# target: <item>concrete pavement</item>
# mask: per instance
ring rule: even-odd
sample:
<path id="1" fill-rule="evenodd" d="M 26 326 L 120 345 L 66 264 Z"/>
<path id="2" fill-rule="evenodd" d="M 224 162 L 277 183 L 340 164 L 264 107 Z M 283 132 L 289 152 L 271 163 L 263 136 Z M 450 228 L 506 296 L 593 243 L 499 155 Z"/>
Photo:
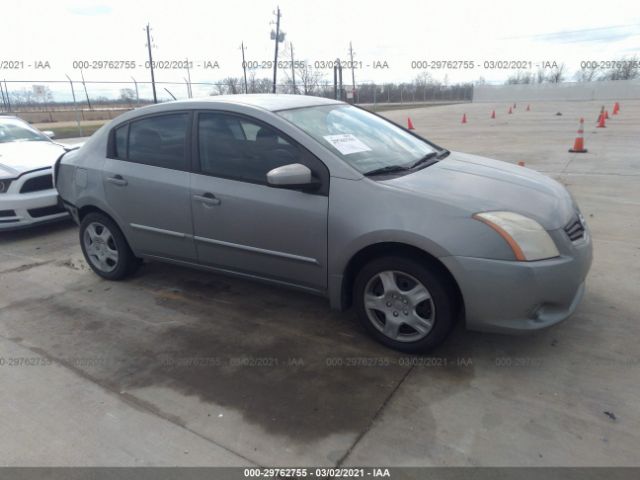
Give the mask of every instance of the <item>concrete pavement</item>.
<path id="1" fill-rule="evenodd" d="M 409 114 L 419 133 L 448 148 L 525 163 L 564 182 L 576 198 L 593 231 L 595 256 L 585 299 L 572 319 L 547 331 L 521 337 L 472 333 L 459 326 L 440 350 L 427 357 L 409 357 L 388 350 L 370 340 L 355 322 L 352 313 L 333 313 L 322 298 L 157 263 L 146 264 L 132 280 L 116 283 L 103 282 L 88 269 L 81 255 L 75 226 L 68 222 L 0 236 L 0 400 L 5 408 L 0 414 L 0 457 L 6 465 L 337 465 L 563 465 L 580 466 L 639 465 L 635 446 L 640 444 L 640 375 L 638 294 L 640 282 L 640 171 L 638 166 L 640 102 L 627 102 L 606 129 L 593 129 L 599 104 L 563 102 L 551 104 L 518 105 L 513 115 L 506 115 L 507 105 L 465 104 L 384 113 L 402 124 Z M 580 115 L 585 116 L 587 155 L 569 154 Z M 498 119 L 488 119 L 492 109 L 497 108 Z M 459 124 L 463 112 L 470 122 Z"/>

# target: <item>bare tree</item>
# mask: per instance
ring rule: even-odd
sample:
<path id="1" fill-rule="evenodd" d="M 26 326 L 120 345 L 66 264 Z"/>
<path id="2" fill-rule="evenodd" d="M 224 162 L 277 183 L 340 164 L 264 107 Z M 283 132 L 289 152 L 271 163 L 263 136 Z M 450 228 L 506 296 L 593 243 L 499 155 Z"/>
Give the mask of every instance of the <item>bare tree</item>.
<path id="1" fill-rule="evenodd" d="M 136 98 L 136 94 L 134 89 L 128 88 L 122 88 L 124 89 L 120 89 L 120 99 L 125 102 L 129 104 L 129 106 L 132 106 L 133 102 Z"/>
<path id="2" fill-rule="evenodd" d="M 316 94 L 320 84 L 323 79 L 324 75 L 320 70 L 313 69 L 310 64 L 305 62 L 300 68 L 296 69 L 296 74 L 298 78 L 298 83 L 304 95 L 311 95 Z"/>
<path id="3" fill-rule="evenodd" d="M 209 95 L 213 95 L 238 94 L 242 92 L 243 86 L 242 88 L 243 82 L 240 78 L 234 77 L 226 77 L 221 81 L 215 84 L 215 88 Z"/>
<path id="4" fill-rule="evenodd" d="M 248 89 L 249 93 L 270 93 L 272 90 L 272 81 L 267 78 L 258 78 L 255 70 L 250 70 L 248 77 Z"/>
<path id="5" fill-rule="evenodd" d="M 518 71 L 517 73 L 508 77 L 505 84 L 528 84 L 535 83 L 536 79 L 535 74 L 531 72 L 527 71 L 526 72 Z"/>
<path id="6" fill-rule="evenodd" d="M 564 73 L 565 67 L 564 63 L 552 69 L 546 76 L 546 81 L 549 83 L 561 83 L 565 77 Z"/>
<path id="7" fill-rule="evenodd" d="M 613 66 L 603 74 L 602 79 L 605 80 L 628 80 L 638 78 L 640 75 L 639 62 L 638 57 L 634 56 L 629 59 L 625 58 L 615 61 Z"/>
<path id="8" fill-rule="evenodd" d="M 577 72 L 574 76 L 575 80 L 579 82 L 590 82 L 598 80 L 600 76 L 599 67 L 596 62 L 591 62 L 586 66 Z"/>

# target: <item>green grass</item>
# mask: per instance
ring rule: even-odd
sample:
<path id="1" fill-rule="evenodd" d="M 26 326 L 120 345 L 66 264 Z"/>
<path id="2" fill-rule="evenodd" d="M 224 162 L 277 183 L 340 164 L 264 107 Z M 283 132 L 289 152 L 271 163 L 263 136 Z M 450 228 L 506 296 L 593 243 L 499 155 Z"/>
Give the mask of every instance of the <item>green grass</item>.
<path id="1" fill-rule="evenodd" d="M 55 135 L 54 140 L 59 139 L 82 137 L 90 136 L 103 125 L 82 125 L 82 135 L 77 126 L 69 126 L 57 127 L 53 126 L 47 129 L 54 131 Z"/>

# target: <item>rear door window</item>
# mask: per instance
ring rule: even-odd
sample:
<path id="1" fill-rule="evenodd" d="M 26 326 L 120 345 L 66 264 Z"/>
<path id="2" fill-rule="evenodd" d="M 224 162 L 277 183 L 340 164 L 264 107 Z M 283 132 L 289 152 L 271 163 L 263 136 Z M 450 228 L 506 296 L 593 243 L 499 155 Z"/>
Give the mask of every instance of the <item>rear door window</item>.
<path id="1" fill-rule="evenodd" d="M 188 170 L 186 150 L 187 152 L 188 113 L 183 113 L 154 116 L 131 122 L 130 126 L 127 159 L 130 161 L 164 168 L 180 170 Z M 118 147 L 118 134 L 116 130 L 116 150 Z"/>

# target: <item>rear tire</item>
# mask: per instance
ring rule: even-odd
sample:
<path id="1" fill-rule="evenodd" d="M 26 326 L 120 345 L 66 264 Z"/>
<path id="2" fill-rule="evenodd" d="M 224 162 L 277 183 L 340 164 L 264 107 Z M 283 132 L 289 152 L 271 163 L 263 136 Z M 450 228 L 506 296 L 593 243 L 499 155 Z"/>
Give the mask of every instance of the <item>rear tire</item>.
<path id="1" fill-rule="evenodd" d="M 455 322 L 455 298 L 448 280 L 439 272 L 430 269 L 417 259 L 403 256 L 386 256 L 372 260 L 363 267 L 357 275 L 354 284 L 354 302 L 359 320 L 367 331 L 381 343 L 396 350 L 411 353 L 425 353 L 441 344 L 451 330 Z"/>
<path id="2" fill-rule="evenodd" d="M 140 263 L 131 250 L 122 232 L 115 222 L 105 214 L 97 212 L 93 212 L 86 215 L 82 220 L 79 233 L 81 247 L 86 261 L 95 273 L 108 280 L 121 280 L 136 271 Z"/>

